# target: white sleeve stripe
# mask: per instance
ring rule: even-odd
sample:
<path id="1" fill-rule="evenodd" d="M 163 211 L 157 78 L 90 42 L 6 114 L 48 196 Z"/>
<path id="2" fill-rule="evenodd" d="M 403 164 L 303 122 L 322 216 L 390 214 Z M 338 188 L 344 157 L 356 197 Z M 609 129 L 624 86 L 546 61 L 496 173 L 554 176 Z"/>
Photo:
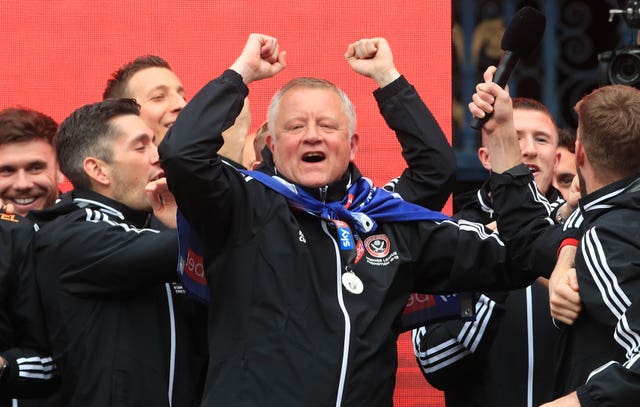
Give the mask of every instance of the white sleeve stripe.
<path id="1" fill-rule="evenodd" d="M 32 357 L 25 357 L 17 358 L 16 361 L 19 364 L 27 362 L 29 363 L 34 362 L 38 363 L 45 364 L 53 362 L 53 359 L 50 357 L 30 356 Z"/>
<path id="2" fill-rule="evenodd" d="M 434 372 L 452 364 L 475 351 L 486 330 L 486 327 L 490 319 L 495 303 L 483 294 L 480 299 L 476 304 L 477 313 L 476 320 L 465 323 L 457 340 L 452 338 L 436 346 L 435 345 L 423 352 L 420 351 L 420 345 L 428 328 L 422 327 L 418 330 L 413 330 L 413 335 L 414 353 L 419 360 L 421 367 L 425 373 Z M 469 349 L 469 343 L 473 344 Z"/>
<path id="3" fill-rule="evenodd" d="M 622 315 L 631 302 L 619 286 L 615 275 L 608 266 L 602 246 L 597 236 L 595 229 L 590 229 L 584 234 L 582 247 L 583 257 L 589 271 L 601 294 L 602 299 L 616 318 L 620 319 Z"/>
<path id="4" fill-rule="evenodd" d="M 434 365 L 426 364 L 421 361 L 421 366 L 422 370 L 426 373 L 431 373 L 437 371 L 446 367 L 456 362 L 471 353 L 467 350 L 451 357 L 447 359 L 440 363 Z"/>
<path id="5" fill-rule="evenodd" d="M 583 221 L 583 219 L 582 212 L 578 209 L 576 209 L 570 214 L 565 223 L 563 227 L 565 231 L 569 228 L 574 228 L 576 229 L 580 227 Z"/>
<path id="6" fill-rule="evenodd" d="M 546 198 L 539 191 L 536 184 L 535 185 L 535 181 L 531 181 L 528 185 L 530 191 L 535 202 L 540 202 L 538 203 L 544 204 L 543 205 L 547 211 L 547 215 L 551 214 L 552 209 L 551 206 Z"/>
<path id="7" fill-rule="evenodd" d="M 614 361 L 610 361 L 596 369 L 593 370 L 589 375 L 586 381 L 587 382 L 596 374 L 613 364 L 617 364 L 619 362 Z"/>
<path id="8" fill-rule="evenodd" d="M 600 206 L 600 202 L 606 201 L 610 199 L 610 198 L 620 194 L 624 192 L 624 188 L 621 188 L 621 189 L 614 191 L 595 200 L 589 203 L 584 206 L 585 210 L 590 210 L 597 207 L 603 208 L 601 207 L 608 207 L 610 206 L 604 205 L 605 206 Z"/>
<path id="9" fill-rule="evenodd" d="M 56 375 L 53 373 L 46 373 L 48 374 L 41 373 L 37 373 L 19 371 L 19 377 L 29 378 L 34 379 L 38 379 L 47 380 L 51 379 Z"/>
<path id="10" fill-rule="evenodd" d="M 48 365 L 42 366 L 44 365 L 30 364 L 23 364 L 19 365 L 19 370 L 23 371 L 41 371 L 50 372 L 54 370 L 55 370 L 56 366 L 54 365 Z"/>
<path id="11" fill-rule="evenodd" d="M 99 211 L 93 210 L 89 208 L 85 208 L 86 216 L 85 221 L 95 223 L 103 222 L 108 224 L 112 226 L 119 227 L 123 229 L 127 232 L 132 232 L 139 233 L 146 232 L 159 233 L 159 231 L 154 229 L 146 228 L 139 229 L 133 226 L 123 223 L 114 222 L 114 221 L 110 219 L 106 213 Z"/>
<path id="12" fill-rule="evenodd" d="M 476 233 L 483 241 L 489 238 L 495 239 L 502 247 L 504 244 L 499 237 L 498 233 L 496 232 L 489 234 L 486 231 L 484 225 L 478 224 L 480 223 L 471 222 L 463 220 L 459 220 L 458 225 L 460 230 L 472 232 Z"/>
<path id="13" fill-rule="evenodd" d="M 478 346 L 486 331 L 487 326 L 490 321 L 495 305 L 494 301 L 490 300 L 488 308 L 486 312 L 486 317 L 482 318 L 482 323 L 480 329 L 480 334 L 476 338 L 476 340 L 470 349 L 473 352 L 475 352 Z"/>
<path id="14" fill-rule="evenodd" d="M 640 352 L 640 334 L 632 329 L 629 325 L 626 316 L 627 309 L 631 306 L 631 302 L 629 298 L 620 286 L 616 276 L 610 268 L 607 261 L 602 245 L 597 235 L 596 229 L 592 228 L 586 232 L 583 238 L 582 252 L 585 263 L 593 279 L 597 286 L 603 301 L 609 310 L 618 321 L 614 334 L 614 339 L 625 349 L 627 359 L 633 357 L 636 353 Z"/>
<path id="15" fill-rule="evenodd" d="M 478 344 L 484 335 L 486 327 L 491 316 L 493 307 L 493 302 L 483 295 L 482 295 L 480 300 L 476 302 L 476 319 L 465 323 L 465 328 L 458 337 L 458 341 L 473 352 L 477 348 Z M 492 302 L 487 302 L 488 300 Z"/>

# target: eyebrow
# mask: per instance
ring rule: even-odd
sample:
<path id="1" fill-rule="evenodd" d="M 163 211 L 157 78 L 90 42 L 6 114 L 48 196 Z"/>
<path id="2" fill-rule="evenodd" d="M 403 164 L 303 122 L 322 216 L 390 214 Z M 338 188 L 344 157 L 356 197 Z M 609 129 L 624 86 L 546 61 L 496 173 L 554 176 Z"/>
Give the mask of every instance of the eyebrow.
<path id="1" fill-rule="evenodd" d="M 139 142 L 144 142 L 145 140 L 146 139 L 152 142 L 153 140 L 153 136 L 149 136 L 151 135 L 145 133 L 141 133 L 133 138 L 129 143 L 129 146 L 133 146 L 135 144 Z"/>
<path id="2" fill-rule="evenodd" d="M 146 94 L 146 96 L 148 96 L 152 94 L 154 92 L 158 90 L 168 91 L 170 88 L 169 86 L 165 85 L 159 85 L 149 90 Z M 182 85 L 177 88 L 178 93 L 186 93 L 183 86 Z"/>

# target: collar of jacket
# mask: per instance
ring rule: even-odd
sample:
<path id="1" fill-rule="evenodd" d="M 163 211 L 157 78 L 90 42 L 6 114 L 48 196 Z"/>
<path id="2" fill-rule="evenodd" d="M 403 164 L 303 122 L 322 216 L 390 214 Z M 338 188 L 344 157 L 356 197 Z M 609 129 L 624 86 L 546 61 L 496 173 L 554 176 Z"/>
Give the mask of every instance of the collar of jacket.
<path id="1" fill-rule="evenodd" d="M 640 206 L 640 174 L 635 174 L 607 185 L 583 197 L 579 201 L 580 207 L 586 219 L 595 216 L 603 210 L 608 210 L 613 207 L 625 207 L 637 210 Z"/>
<path id="2" fill-rule="evenodd" d="M 59 196 L 54 206 L 41 211 L 33 211 L 29 216 L 37 222 L 42 222 L 49 221 L 57 217 L 74 211 L 79 208 L 86 208 L 86 207 L 104 212 L 115 218 L 119 219 L 138 228 L 146 227 L 151 216 L 150 212 L 133 209 L 119 202 L 91 190 L 74 190 Z"/>
<path id="3" fill-rule="evenodd" d="M 310 188 L 302 187 L 306 192 L 310 194 L 315 198 L 322 202 L 331 202 L 340 201 L 344 196 L 348 188 L 362 176 L 359 170 L 354 163 L 350 163 L 346 171 L 340 179 L 326 186 L 318 188 Z M 262 153 L 264 161 L 256 170 L 266 173 L 271 176 L 277 175 L 288 182 L 295 184 L 294 182 L 278 173 L 273 162 L 273 158 L 271 152 L 266 148 Z"/>

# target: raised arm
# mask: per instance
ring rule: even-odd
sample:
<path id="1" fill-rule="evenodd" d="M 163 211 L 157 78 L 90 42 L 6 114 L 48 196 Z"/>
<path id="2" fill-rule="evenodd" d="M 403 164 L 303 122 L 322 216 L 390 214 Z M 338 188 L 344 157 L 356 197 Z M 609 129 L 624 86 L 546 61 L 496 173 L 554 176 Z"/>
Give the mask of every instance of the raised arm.
<path id="1" fill-rule="evenodd" d="M 398 193 L 405 200 L 435 210 L 441 210 L 450 195 L 455 179 L 456 166 L 454 153 L 439 125 L 416 91 L 396 69 L 389 43 L 383 38 L 361 39 L 349 45 L 345 57 L 355 72 L 374 80 L 379 87 L 374 92 L 380 111 L 389 127 L 395 132 L 402 149 L 402 154 L 407 166 L 400 177 L 393 180 L 386 185 L 385 189 Z"/>

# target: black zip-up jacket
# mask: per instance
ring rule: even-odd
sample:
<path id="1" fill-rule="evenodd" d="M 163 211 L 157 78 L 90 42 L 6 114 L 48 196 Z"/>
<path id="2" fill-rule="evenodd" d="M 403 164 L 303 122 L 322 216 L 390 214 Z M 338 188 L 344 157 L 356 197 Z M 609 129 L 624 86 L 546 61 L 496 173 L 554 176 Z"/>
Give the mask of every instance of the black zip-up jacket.
<path id="1" fill-rule="evenodd" d="M 554 382 L 553 377 L 560 338 L 560 330 L 554 326 L 549 310 L 548 289 L 537 282 L 526 288 L 504 292 L 487 292 L 480 294 L 476 306 L 476 319 L 472 321 L 453 320 L 429 325 L 413 331 L 414 350 L 424 376 L 435 388 L 445 391 L 446 407 L 497 406 L 538 406 L 553 399 Z M 488 180 L 480 189 L 463 194 L 457 200 L 464 204 L 454 218 L 487 224 L 495 220 L 495 213 L 490 195 L 490 188 Z M 552 213 L 565 202 L 555 188 L 551 187 L 546 197 L 551 204 Z"/>
<path id="2" fill-rule="evenodd" d="M 575 261 L 580 295 L 583 305 L 581 313 L 568 331 L 568 340 L 560 360 L 561 369 L 557 375 L 558 389 L 556 396 L 562 396 L 576 390 L 582 407 L 637 406 L 640 392 L 640 296 L 640 178 L 637 174 L 604 187 L 580 199 L 580 209 L 584 217 L 584 234 L 580 241 Z"/>
<path id="3" fill-rule="evenodd" d="M 176 282 L 177 240 L 175 230 L 159 231 L 145 227 L 150 217 L 149 213 L 135 210 L 92 191 L 74 191 L 62 196 L 59 202 L 51 208 L 31 214 L 40 228 L 36 235 L 36 275 L 42 299 L 54 357 L 61 374 L 61 389 L 57 395 L 60 406 L 170 406 L 198 406 L 204 373 L 202 360 L 206 358 L 204 334 L 198 329 L 204 322 L 199 320 L 198 307 Z"/>
<path id="4" fill-rule="evenodd" d="M 390 406 L 395 383 L 397 324 L 411 291 L 437 293 L 493 287 L 504 289 L 528 285 L 536 276 L 529 261 L 516 253 L 508 254 L 499 238 L 478 224 L 428 221 L 380 224 L 377 230 L 359 237 L 379 248 L 386 244 L 389 250 L 380 254 L 367 245 L 354 270 L 365 286 L 361 295 L 349 294 L 340 283 L 342 272 L 336 233 L 329 223 L 290 208 L 282 196 L 224 164 L 216 154 L 223 142 L 221 133 L 233 123 L 249 90 L 236 72 L 228 71 L 204 87 L 187 105 L 160 146 L 161 163 L 181 211 L 203 240 L 205 247 L 205 271 L 211 294 L 209 313 L 209 342 L 210 356 L 203 406 Z M 546 220 L 547 210 L 530 199 L 532 178 L 527 168 L 521 165 L 508 174 L 495 175 L 495 196 L 502 210 L 499 219 L 502 232 L 524 245 Z M 402 78 L 382 89 L 383 114 L 392 130 L 421 136 L 421 119 L 426 109 L 413 88 Z M 356 170 L 326 188 L 327 201 L 343 198 L 347 180 L 359 177 Z M 521 219 L 539 219 L 527 225 Z"/>
<path id="5" fill-rule="evenodd" d="M 0 355 L 8 363 L 0 378 L 0 407 L 8 407 L 12 405 L 11 398 L 32 398 L 46 396 L 54 390 L 57 384 L 55 365 L 49 355 L 43 316 L 35 281 L 32 245 L 34 233 L 33 223 L 21 217 L 0 212 Z"/>

